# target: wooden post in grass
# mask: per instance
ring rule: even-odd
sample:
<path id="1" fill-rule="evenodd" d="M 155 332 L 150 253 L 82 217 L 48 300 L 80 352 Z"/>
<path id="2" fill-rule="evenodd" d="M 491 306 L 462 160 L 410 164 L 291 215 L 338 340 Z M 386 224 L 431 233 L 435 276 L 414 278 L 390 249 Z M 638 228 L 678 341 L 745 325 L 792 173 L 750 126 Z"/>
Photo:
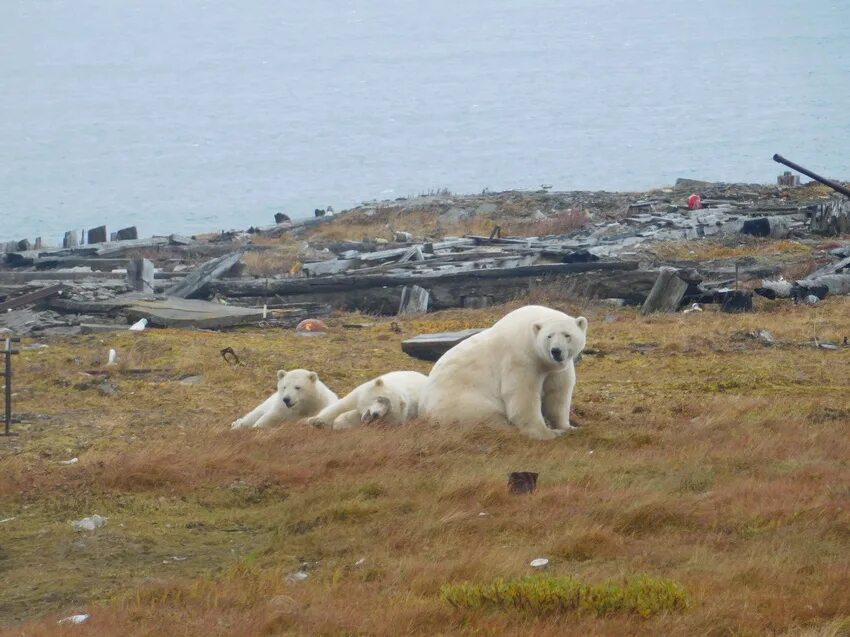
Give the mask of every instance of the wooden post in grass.
<path id="1" fill-rule="evenodd" d="M 12 355 L 18 354 L 18 350 L 13 348 L 13 343 L 20 343 L 20 338 L 6 337 L 3 352 L 5 359 L 5 367 L 3 374 L 5 382 L 5 427 L 3 435 L 7 436 L 11 435 L 10 430 L 12 419 Z"/>

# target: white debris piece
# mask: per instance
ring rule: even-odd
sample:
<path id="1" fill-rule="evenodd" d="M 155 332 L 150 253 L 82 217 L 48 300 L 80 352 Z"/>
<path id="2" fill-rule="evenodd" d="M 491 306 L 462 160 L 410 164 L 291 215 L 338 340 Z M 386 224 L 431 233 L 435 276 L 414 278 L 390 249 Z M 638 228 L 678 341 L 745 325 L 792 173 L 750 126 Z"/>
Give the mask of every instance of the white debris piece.
<path id="1" fill-rule="evenodd" d="M 111 348 L 109 351 L 108 356 L 108 360 L 107 365 L 115 365 L 116 363 L 117 357 L 117 353 L 115 349 Z"/>
<path id="2" fill-rule="evenodd" d="M 143 331 L 147 325 L 149 319 L 143 318 L 138 321 L 129 327 L 129 331 Z"/>
<path id="3" fill-rule="evenodd" d="M 92 531 L 105 525 L 108 518 L 95 514 L 95 515 L 72 522 L 73 528 L 78 531 Z"/>
<path id="4" fill-rule="evenodd" d="M 296 583 L 301 582 L 305 580 L 309 577 L 308 573 L 302 570 L 300 570 L 287 576 L 284 580 L 288 583 Z"/>
<path id="5" fill-rule="evenodd" d="M 705 311 L 703 309 L 698 303 L 694 302 L 691 306 L 691 307 L 684 310 L 683 311 L 684 315 L 685 314 L 693 312 L 701 312 Z"/>
<path id="6" fill-rule="evenodd" d="M 60 620 L 56 623 L 60 624 L 82 624 L 86 622 L 90 617 L 90 615 L 84 613 L 70 616 Z"/>
<path id="7" fill-rule="evenodd" d="M 79 462 L 79 457 L 75 457 L 68 460 L 60 461 L 58 461 L 58 464 L 63 465 L 71 465 L 75 464 Z"/>
<path id="8" fill-rule="evenodd" d="M 549 562 L 548 558 L 536 558 L 528 564 L 532 567 L 541 569 L 546 568 Z"/>

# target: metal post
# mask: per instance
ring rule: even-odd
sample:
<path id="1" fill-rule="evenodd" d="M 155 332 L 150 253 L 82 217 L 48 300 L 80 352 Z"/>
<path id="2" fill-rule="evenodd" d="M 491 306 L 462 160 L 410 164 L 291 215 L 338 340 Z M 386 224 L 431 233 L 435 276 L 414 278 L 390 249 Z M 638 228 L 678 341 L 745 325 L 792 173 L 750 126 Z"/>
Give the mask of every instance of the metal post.
<path id="1" fill-rule="evenodd" d="M 5 382 L 5 427 L 3 436 L 11 436 L 10 428 L 12 421 L 12 379 L 13 375 L 12 370 L 12 355 L 19 353 L 12 348 L 12 344 L 20 341 L 20 338 L 8 337 L 5 341 L 5 346 L 3 352 L 5 359 L 5 368 L 3 374 Z"/>
<path id="2" fill-rule="evenodd" d="M 5 385 L 5 431 L 4 435 L 8 436 L 10 432 L 11 420 L 12 377 L 11 354 L 11 339 L 7 338 L 5 342 L 4 354 L 5 356 L 5 371 L 4 375 Z"/>

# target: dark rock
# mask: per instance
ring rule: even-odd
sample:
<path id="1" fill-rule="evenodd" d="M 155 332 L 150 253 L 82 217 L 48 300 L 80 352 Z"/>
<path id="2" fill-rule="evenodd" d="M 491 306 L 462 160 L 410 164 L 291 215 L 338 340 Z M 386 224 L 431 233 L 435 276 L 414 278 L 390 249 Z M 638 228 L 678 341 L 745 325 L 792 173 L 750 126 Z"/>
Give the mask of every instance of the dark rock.
<path id="1" fill-rule="evenodd" d="M 283 213 L 279 213 L 274 214 L 274 219 L 276 224 L 280 224 L 286 222 L 290 222 L 291 220 L 289 216 Z"/>

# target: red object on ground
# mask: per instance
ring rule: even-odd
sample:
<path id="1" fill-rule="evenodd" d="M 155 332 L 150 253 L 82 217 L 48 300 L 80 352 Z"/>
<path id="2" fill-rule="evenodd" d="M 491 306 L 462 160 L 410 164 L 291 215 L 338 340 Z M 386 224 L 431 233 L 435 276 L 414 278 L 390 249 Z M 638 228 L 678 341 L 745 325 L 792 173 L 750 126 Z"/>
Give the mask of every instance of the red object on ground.
<path id="1" fill-rule="evenodd" d="M 303 319 L 296 327 L 296 332 L 328 332 L 328 327 L 324 322 L 318 319 Z"/>
<path id="2" fill-rule="evenodd" d="M 697 194 L 693 194 L 688 197 L 687 203 L 689 210 L 702 209 L 701 197 Z"/>

